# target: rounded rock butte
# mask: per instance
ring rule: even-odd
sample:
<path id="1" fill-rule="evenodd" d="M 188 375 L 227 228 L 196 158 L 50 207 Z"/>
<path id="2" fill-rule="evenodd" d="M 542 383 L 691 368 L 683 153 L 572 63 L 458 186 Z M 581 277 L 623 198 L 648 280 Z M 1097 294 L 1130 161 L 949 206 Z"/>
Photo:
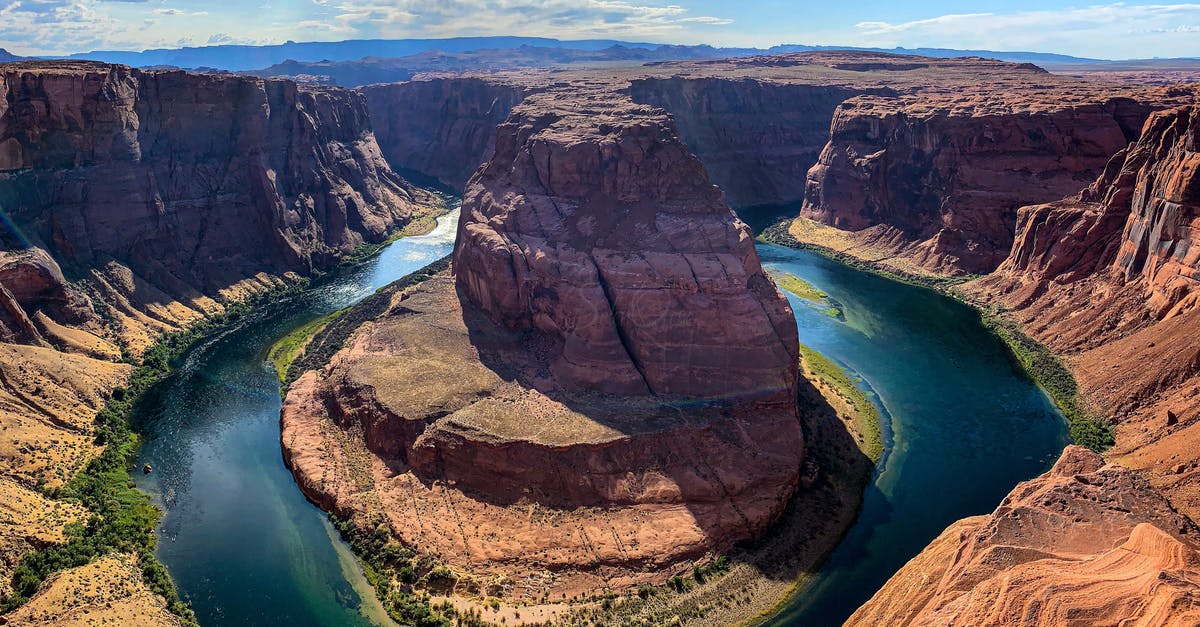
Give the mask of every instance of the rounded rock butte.
<path id="1" fill-rule="evenodd" d="M 553 91 L 531 96 L 499 127 L 494 157 L 467 183 L 452 274 L 440 273 L 414 287 L 390 289 L 376 297 L 372 310 L 349 315 L 357 325 L 326 367 L 303 374 L 289 390 L 282 415 L 284 453 L 304 492 L 324 507 L 366 526 L 385 520 L 395 538 L 438 558 L 481 587 L 519 598 L 565 598 L 663 581 L 700 559 L 762 534 L 783 511 L 796 486 L 805 451 L 797 407 L 798 341 L 793 312 L 759 264 L 748 228 L 736 218 L 662 110 L 633 103 L 620 94 L 575 87 L 568 96 Z"/>

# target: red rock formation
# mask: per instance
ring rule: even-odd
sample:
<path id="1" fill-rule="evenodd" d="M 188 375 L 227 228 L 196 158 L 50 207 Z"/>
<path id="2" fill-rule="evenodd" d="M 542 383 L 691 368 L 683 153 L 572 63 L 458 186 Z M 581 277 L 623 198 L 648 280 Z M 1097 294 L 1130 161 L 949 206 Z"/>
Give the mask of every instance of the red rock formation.
<path id="1" fill-rule="evenodd" d="M 513 329 L 536 329 L 556 338 L 559 354 L 552 366 L 561 385 L 630 395 L 648 393 L 717 396 L 760 390 L 793 394 L 798 362 L 795 323 L 789 307 L 760 267 L 749 231 L 728 209 L 719 190 L 709 182 L 702 165 L 679 140 L 669 119 L 659 110 L 604 99 L 561 107 L 553 91 L 522 104 L 501 128 L 495 157 L 476 175 L 466 193 L 454 257 L 455 270 L 462 293 L 499 322 Z"/>
<path id="2" fill-rule="evenodd" d="M 711 177 L 725 193 L 729 204 L 738 209 L 763 205 L 777 205 L 799 202 L 804 196 L 806 174 L 829 139 L 830 122 L 838 105 L 850 97 L 868 92 L 888 92 L 890 88 L 849 87 L 840 85 L 798 84 L 752 78 L 684 77 L 640 77 L 631 81 L 629 91 L 635 101 L 663 108 L 671 112 L 683 139 L 704 164 Z"/>
<path id="3" fill-rule="evenodd" d="M 1196 546 L 1200 530 L 1136 473 L 1119 466 L 1105 465 L 1099 456 L 1079 447 L 1069 447 L 1054 468 L 1044 476 L 1017 486 L 992 515 L 966 519 L 953 526 L 899 572 L 847 621 L 847 625 L 1098 625 L 1102 624 L 1193 625 L 1200 621 L 1200 553 Z"/>
<path id="4" fill-rule="evenodd" d="M 1194 480 L 1200 469 L 1197 427 L 1200 416 L 1200 345 L 1196 344 L 1198 266 L 1191 237 L 1200 222 L 1200 139 L 1200 106 L 1156 112 L 1146 123 L 1140 139 L 1112 160 L 1103 176 L 1077 197 L 1050 204 L 1024 207 L 1011 255 L 993 275 L 965 287 L 976 298 L 1005 305 L 1028 332 L 1058 352 L 1067 354 L 1084 394 L 1118 420 L 1117 446 L 1112 454 L 1134 468 L 1145 469 L 1151 481 L 1188 515 L 1200 520 L 1200 486 Z"/>
<path id="5" fill-rule="evenodd" d="M 927 268 L 945 271 L 988 272 L 1000 265 L 1010 249 L 1017 208 L 1032 202 L 1046 201 L 1076 192 L 1095 179 L 1111 156 L 1132 140 L 1152 106 L 1125 98 L 1105 98 L 1101 93 L 1083 101 L 1064 93 L 1061 98 L 1031 99 L 1028 94 L 998 93 L 965 98 L 960 95 L 893 99 L 862 97 L 845 102 L 835 114 L 829 143 L 810 173 L 802 215 L 847 230 L 858 231 L 882 224 L 899 230 L 918 247 L 908 253 Z"/>
<path id="6" fill-rule="evenodd" d="M 509 113 L 528 93 L 539 88 L 483 78 L 459 78 L 426 80 L 365 86 L 357 90 L 365 96 L 377 139 L 384 155 L 394 168 L 416 172 L 433 178 L 452 189 L 461 191 L 470 177 L 493 153 L 497 126 L 507 118 Z"/>
<path id="7" fill-rule="evenodd" d="M 469 181 L 452 265 L 456 277 L 438 276 L 410 290 L 380 293 L 377 315 L 359 307 L 338 320 L 355 329 L 327 367 L 302 375 L 288 392 L 282 415 L 284 456 L 305 493 L 322 506 L 370 527 L 381 515 L 401 541 L 450 564 L 476 581 L 503 576 L 517 598 L 595 592 L 663 581 L 705 554 L 760 535 L 782 512 L 797 484 L 805 449 L 796 407 L 798 352 L 795 322 L 787 302 L 760 267 L 748 229 L 732 214 L 663 111 L 633 103 L 613 91 L 578 88 L 532 95 L 500 126 L 494 157 Z"/>
<path id="8" fill-rule="evenodd" d="M 115 260 L 176 299 L 196 290 L 211 294 L 257 273 L 310 272 L 328 266 L 361 243 L 378 241 L 409 217 L 410 189 L 384 162 L 372 135 L 362 99 L 348 91 L 299 87 L 291 82 L 167 71 L 146 72 L 119 66 L 77 62 L 31 62 L 5 65 L 0 73 L 0 204 L 16 225 L 9 246 L 39 245 L 77 275 Z"/>

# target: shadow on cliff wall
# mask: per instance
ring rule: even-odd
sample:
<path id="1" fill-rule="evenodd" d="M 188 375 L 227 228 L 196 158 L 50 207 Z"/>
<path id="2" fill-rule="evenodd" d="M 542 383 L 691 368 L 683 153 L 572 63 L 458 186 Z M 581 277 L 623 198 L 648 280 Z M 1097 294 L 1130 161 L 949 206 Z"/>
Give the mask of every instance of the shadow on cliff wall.
<path id="1" fill-rule="evenodd" d="M 459 294 L 471 343 L 478 349 L 481 362 L 503 379 L 537 391 L 600 424 L 626 434 L 634 434 L 640 420 L 656 422 L 642 447 L 633 447 L 641 457 L 630 458 L 607 447 L 598 458 L 632 474 L 642 471 L 661 473 L 678 486 L 686 506 L 718 552 L 727 552 L 733 561 L 747 564 L 768 578 L 790 582 L 814 568 L 852 524 L 874 467 L 832 407 L 808 380 L 799 380 L 799 411 L 807 462 L 798 468 L 794 458 L 781 455 L 801 444 L 779 441 L 779 420 L 792 420 L 788 412 L 756 398 L 696 399 L 651 397 L 633 398 L 563 391 L 554 380 L 547 363 L 555 348 L 554 341 L 536 333 L 503 329 Z M 504 506 L 529 498 L 546 507 L 564 509 L 630 505 L 599 498 L 603 489 L 586 498 L 576 477 L 547 477 L 543 475 L 506 478 L 547 484 L 562 483 L 560 490 L 505 489 L 499 477 L 485 495 L 471 490 L 471 497 Z M 656 434 L 682 424 L 703 426 L 700 430 L 686 429 L 661 437 Z M 791 497 L 774 524 L 769 522 L 780 509 L 779 499 Z M 581 473 L 598 471 L 594 464 L 578 464 Z M 797 473 L 802 477 L 792 490 Z"/>

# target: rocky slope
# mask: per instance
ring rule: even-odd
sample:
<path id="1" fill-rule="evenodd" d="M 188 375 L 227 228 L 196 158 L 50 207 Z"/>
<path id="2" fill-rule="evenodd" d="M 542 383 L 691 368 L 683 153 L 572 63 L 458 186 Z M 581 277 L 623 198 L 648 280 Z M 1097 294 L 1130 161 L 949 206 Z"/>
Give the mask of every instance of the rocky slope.
<path id="1" fill-rule="evenodd" d="M 510 112 L 534 87 L 501 80 L 468 77 L 455 79 L 438 79 L 366 86 L 358 89 L 365 97 L 377 138 L 384 155 L 394 167 L 421 173 L 456 191 L 461 191 L 472 174 L 493 153 L 497 126 L 507 118 Z"/>
<path id="2" fill-rule="evenodd" d="M 657 106 L 672 112 L 682 136 L 726 194 L 728 202 L 736 208 L 795 203 L 804 197 L 806 171 L 816 162 L 829 137 L 830 122 L 838 106 L 847 99 L 865 92 L 888 92 L 892 89 L 818 84 L 792 84 L 767 80 L 672 76 L 666 77 L 651 76 L 631 80 L 629 91 L 635 101 Z"/>
<path id="3" fill-rule="evenodd" d="M 363 98 L 351 92 L 299 87 L 292 82 L 133 69 L 86 62 L 24 62 L 0 66 L 0 206 L 6 221 L 0 237 L 0 407 L 5 417 L 0 455 L 0 484 L 12 499 L 4 524 L 25 530 L 5 538 L 0 591 L 6 591 L 10 572 L 26 552 L 61 539 L 63 526 L 88 514 L 45 499 L 39 491 L 62 484 L 98 453 L 92 419 L 117 387 L 125 386 L 131 369 L 121 357 L 137 355 L 163 333 L 179 330 L 254 294 L 280 288 L 333 265 L 365 243 L 379 242 L 409 219 L 413 207 L 427 198 L 394 173 L 383 159 L 371 131 Z M 37 619 L 53 620 L 52 596 L 38 599 Z"/>
<path id="4" fill-rule="evenodd" d="M 1118 419 L 1118 445 L 1111 455 L 1131 467 L 1143 469 L 1185 514 L 1200 520 L 1200 492 L 1194 479 L 1200 468 L 1194 444 L 1200 407 L 1194 393 L 1200 386 L 1196 364 L 1200 350 L 1192 334 L 1197 320 L 1197 265 L 1191 237 L 1200 214 L 1200 107 L 1184 107 L 1156 113 L 1146 122 L 1140 139 L 1114 158 L 1102 177 L 1077 197 L 1050 204 L 1024 207 L 1011 255 L 995 274 L 966 287 L 971 295 L 1012 309 L 1012 316 L 1034 336 L 1068 358 L 1085 395 Z"/>
<path id="5" fill-rule="evenodd" d="M 304 373 L 288 391 L 282 417 L 284 455 L 309 498 L 369 529 L 381 519 L 408 546 L 446 562 L 476 590 L 504 580 L 503 596 L 531 600 L 593 594 L 663 580 L 741 539 L 758 536 L 780 515 L 797 483 L 805 452 L 796 403 L 798 357 L 795 322 L 786 301 L 760 268 L 747 227 L 735 218 L 662 111 L 600 91 L 577 89 L 530 96 L 500 128 L 494 157 L 468 183 L 454 256 L 454 278 L 441 274 L 413 288 L 394 288 L 359 322 L 327 366 Z"/>
<path id="6" fill-rule="evenodd" d="M 859 97 L 841 104 L 833 119 L 829 143 L 809 174 L 802 216 L 843 229 L 857 232 L 880 227 L 895 231 L 912 247 L 904 252 L 920 265 L 936 271 L 982 273 L 994 270 L 1009 253 L 1018 207 L 1075 193 L 1095 179 L 1111 156 L 1132 141 L 1154 105 L 1125 97 L 1051 92 L 1041 95 L 1024 90 L 1013 93 L 995 92 L 898 98 Z"/>
<path id="7" fill-rule="evenodd" d="M 1101 624 L 1192 625 L 1200 621 L 1200 606 L 1194 601 L 1200 593 L 1200 530 L 1133 470 L 1105 463 L 1099 456 L 1079 447 L 1069 447 L 1050 473 L 1016 487 L 992 514 L 965 519 L 952 526 L 900 571 L 874 597 L 851 617 L 846 625 L 1097 625 Z"/>
<path id="8" fill-rule="evenodd" d="M 1110 624 L 1192 625 L 1200 621 L 1200 555 L 1195 521 L 1200 519 L 1197 443 L 1197 364 L 1195 289 L 1197 277 L 1190 237 L 1200 206 L 1200 107 L 1183 107 L 1151 114 L 1138 140 L 1113 158 L 1101 176 L 1080 194 L 1058 202 L 1022 207 L 1013 249 L 996 273 L 962 287 L 967 295 L 1002 307 L 1031 334 L 1068 358 L 1085 398 L 1118 421 L 1117 446 L 1107 454 L 1113 464 L 1073 446 L 1050 472 L 1017 488 L 991 516 L 960 520 L 909 563 L 850 620 L 851 624 Z"/>

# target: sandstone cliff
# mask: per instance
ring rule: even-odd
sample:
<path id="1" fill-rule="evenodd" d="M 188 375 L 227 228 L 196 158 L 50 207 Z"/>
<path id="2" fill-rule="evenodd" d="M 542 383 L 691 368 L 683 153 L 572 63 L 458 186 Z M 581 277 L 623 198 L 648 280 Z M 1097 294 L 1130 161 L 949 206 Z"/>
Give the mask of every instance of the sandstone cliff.
<path id="1" fill-rule="evenodd" d="M 683 138 L 724 192 L 730 205 L 739 209 L 761 205 L 778 205 L 799 202 L 804 195 L 806 173 L 817 160 L 829 137 L 830 122 L 838 106 L 847 99 L 865 92 L 888 92 L 890 87 L 858 88 L 843 85 L 793 84 L 753 78 L 683 77 L 651 77 L 632 79 L 629 91 L 635 101 L 663 108 L 671 112 Z"/>
<path id="2" fill-rule="evenodd" d="M 1117 446 L 1109 455 L 1131 467 L 1146 470 L 1149 478 L 1188 516 L 1200 520 L 1200 489 L 1194 479 L 1200 471 L 1196 442 L 1200 404 L 1195 400 L 1200 384 L 1200 349 L 1193 334 L 1200 316 L 1197 306 L 1197 266 L 1192 237 L 1200 212 L 1200 108 L 1192 106 L 1157 112 L 1145 124 L 1140 139 L 1114 158 L 1102 176 L 1079 196 L 1050 204 L 1023 207 L 1012 254 L 993 275 L 965 287 L 969 295 L 1010 308 L 1012 316 L 1034 336 L 1058 352 L 1066 354 L 1085 395 L 1118 420 Z"/>
<path id="3" fill-rule="evenodd" d="M 1110 157 L 1134 138 L 1150 111 L 1195 101 L 1195 88 L 1105 84 L 1049 74 L 1034 66 L 974 58 L 938 59 L 859 52 L 822 52 L 708 61 L 661 63 L 617 70 L 568 69 L 545 73 L 505 72 L 483 76 L 364 87 L 385 153 L 395 166 L 421 172 L 457 190 L 490 152 L 494 126 L 526 95 L 554 85 L 626 93 L 632 100 L 670 111 L 682 138 L 705 166 L 736 210 L 763 205 L 802 205 L 792 211 L 845 232 L 848 252 L 872 260 L 895 258 L 925 273 L 956 274 L 990 272 L 1002 261 L 1012 243 L 1017 207 L 1074 194 L 1096 178 Z M 393 121 L 414 123 L 395 132 L 389 126 Z"/>
<path id="4" fill-rule="evenodd" d="M 0 317 L 0 413 L 4 438 L 0 450 L 0 484 L 6 495 L 6 536 L 0 573 L 0 592 L 7 592 L 11 571 L 27 552 L 61 540 L 63 526 L 91 514 L 44 498 L 40 490 L 63 484 L 99 452 L 92 421 L 114 390 L 127 384 L 131 367 L 119 362 L 124 355 L 136 356 L 163 333 L 178 330 L 249 296 L 286 285 L 330 267 L 363 244 L 377 242 L 405 223 L 422 195 L 388 167 L 375 143 L 362 97 L 348 91 L 301 88 L 291 82 L 134 69 L 87 62 L 25 62 L 0 66 Z M 91 611 L 60 607 L 62 583 L 88 577 L 70 571 L 46 586 L 41 595 L 10 620 L 54 622 L 92 617 Z M 136 611 L 157 622 L 168 615 L 143 585 L 138 571 L 132 571 Z"/>
<path id="5" fill-rule="evenodd" d="M 1137 473 L 1115 465 L 1106 465 L 1099 456 L 1079 447 L 1069 447 L 1050 473 L 1016 487 L 992 514 L 965 519 L 952 526 L 891 579 L 879 592 L 850 618 L 846 625 L 1080 625 L 1122 624 L 1186 626 L 1200 622 L 1200 608 L 1194 601 L 1200 593 L 1200 529 L 1179 513 Z"/>
<path id="6" fill-rule="evenodd" d="M 493 154 L 497 125 L 506 119 L 510 111 L 530 92 L 539 88 L 506 81 L 481 78 L 438 79 L 366 86 L 359 89 L 366 99 L 377 138 L 383 154 L 395 168 L 421 173 L 456 191 L 462 191 L 469 177 Z"/>
<path id="7" fill-rule="evenodd" d="M 404 544 L 445 561 L 478 590 L 505 580 L 504 595 L 524 601 L 623 589 L 663 580 L 741 539 L 757 537 L 782 513 L 798 481 L 805 450 L 796 403 L 798 358 L 795 322 L 786 301 L 760 267 L 748 229 L 733 215 L 664 112 L 604 91 L 577 88 L 529 96 L 500 127 L 494 156 L 468 183 L 454 256 L 454 278 L 440 274 L 413 288 L 396 288 L 376 296 L 328 366 L 302 375 L 288 391 L 282 418 L 284 455 L 304 492 L 323 506 L 372 529 L 381 518 Z"/>
<path id="8" fill-rule="evenodd" d="M 465 196 L 454 257 L 456 276 L 463 293 L 498 322 L 515 329 L 535 329 L 555 338 L 561 352 L 552 362 L 556 378 L 569 387 L 627 394 L 674 394 L 719 396 L 757 390 L 794 392 L 798 360 L 795 321 L 787 305 L 759 265 L 748 228 L 734 217 L 699 162 L 679 140 L 669 119 L 656 109 L 602 99 L 559 107 L 552 91 L 519 107 L 501 128 L 495 157 L 475 176 Z"/>
<path id="9" fill-rule="evenodd" d="M 828 144 L 810 172 L 801 215 L 845 230 L 858 231 L 879 227 L 895 230 L 912 247 L 904 252 L 926 268 L 944 272 L 989 272 L 1001 264 L 1011 245 L 1018 207 L 1033 202 L 1051 200 L 1075 193 L 1094 180 L 1112 155 L 1130 143 L 1153 106 L 1126 97 L 1080 96 L 1065 91 L 1040 97 L 1025 92 L 900 98 L 859 97 L 843 103 L 834 116 Z"/>

